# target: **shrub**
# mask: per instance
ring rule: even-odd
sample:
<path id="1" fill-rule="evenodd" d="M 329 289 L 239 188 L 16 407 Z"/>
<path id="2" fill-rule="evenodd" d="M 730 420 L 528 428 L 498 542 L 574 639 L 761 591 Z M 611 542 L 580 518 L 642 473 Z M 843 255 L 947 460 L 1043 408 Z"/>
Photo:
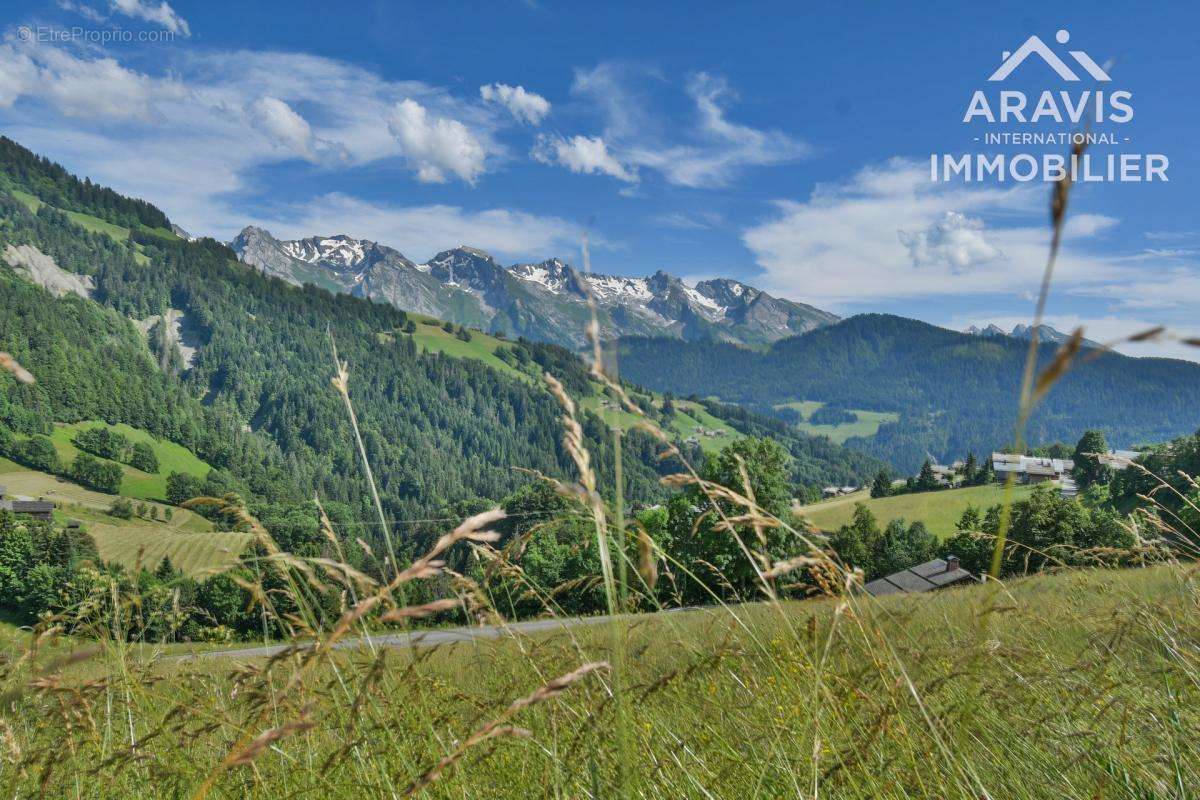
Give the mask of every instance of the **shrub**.
<path id="1" fill-rule="evenodd" d="M 108 511 L 110 515 L 121 519 L 128 520 L 132 519 L 134 513 L 133 504 L 128 498 L 122 497 L 118 497 L 112 503 Z"/>

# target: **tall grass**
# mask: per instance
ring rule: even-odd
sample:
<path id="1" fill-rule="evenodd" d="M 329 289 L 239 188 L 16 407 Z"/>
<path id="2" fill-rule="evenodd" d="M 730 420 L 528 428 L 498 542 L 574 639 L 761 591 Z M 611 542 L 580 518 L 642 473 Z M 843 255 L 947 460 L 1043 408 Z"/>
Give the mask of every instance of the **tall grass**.
<path id="1" fill-rule="evenodd" d="M 755 579 L 748 593 L 717 595 L 705 609 L 636 615 L 633 608 L 660 609 L 658 582 L 709 584 L 626 520 L 619 467 L 612 487 L 600 486 L 572 399 L 551 374 L 545 384 L 562 405 L 563 442 L 576 471 L 572 480 L 548 480 L 590 524 L 599 572 L 586 583 L 601 587 L 609 614 L 601 625 L 560 624 L 534 635 L 505 621 L 488 584 L 449 569 L 446 555 L 464 547 L 483 576 L 501 576 L 541 603 L 546 617 L 563 617 L 558 598 L 585 585 L 539 586 L 521 567 L 521 541 L 500 544 L 491 527 L 504 517 L 498 508 L 464 519 L 405 567 L 388 533 L 385 573 L 376 580 L 347 565 L 329 521 L 321 516 L 330 547 L 326 558 L 300 558 L 281 550 L 234 496 L 194 500 L 241 520 L 256 535 L 255 581 L 241 581 L 268 628 L 285 632 L 283 649 L 243 658 L 139 641 L 141 598 L 118 596 L 115 584 L 21 637 L 0 662 L 0 784 L 13 797 L 492 797 L 1187 798 L 1200 783 L 1200 602 L 1195 569 L 1155 543 L 1163 533 L 1183 534 L 1163 506 L 1132 521 L 1144 536 L 1144 570 L 1090 568 L 913 598 L 870 599 L 860 591 L 862 578 L 797 518 L 769 515 L 758 505 L 744 469 L 740 488 L 707 481 L 627 394 L 604 359 L 593 310 L 592 373 L 682 469 L 665 483 L 699 493 L 721 534 L 730 536 Z M 505 634 L 447 645 L 390 647 L 376 636 L 452 610 Z M 381 526 L 389 530 L 354 414 L 352 369 L 333 353 L 333 387 L 343 399 Z M 1039 379 L 1027 375 L 1020 420 L 1079 352 L 1069 344 Z M 801 571 L 813 575 L 822 597 L 791 600 L 785 586 Z M 408 590 L 421 582 L 444 588 L 442 597 L 410 605 Z M 322 619 L 317 599 L 339 598 L 337 619 Z M 770 555 L 767 534 L 790 542 L 786 558 Z M 1012 551 L 1001 530 L 995 552 Z M 613 429 L 613 449 L 620 455 L 622 431 Z"/>

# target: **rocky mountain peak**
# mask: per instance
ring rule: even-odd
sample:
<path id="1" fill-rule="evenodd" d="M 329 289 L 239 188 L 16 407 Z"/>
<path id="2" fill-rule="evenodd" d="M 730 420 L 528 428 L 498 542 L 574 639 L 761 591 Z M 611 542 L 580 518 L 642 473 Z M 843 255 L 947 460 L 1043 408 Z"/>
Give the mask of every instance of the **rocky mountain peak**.
<path id="1" fill-rule="evenodd" d="M 249 225 L 230 244 L 243 261 L 295 284 L 308 283 L 389 302 L 401 308 L 444 318 L 456 323 L 504 331 L 575 347 L 586 342 L 587 298 L 595 302 L 603 336 L 670 335 L 686 338 L 717 338 L 746 343 L 766 343 L 836 321 L 838 317 L 799 303 L 772 298 L 759 290 L 733 279 L 715 278 L 692 286 L 662 269 L 645 278 L 582 273 L 560 258 L 504 266 L 486 251 L 465 244 L 440 252 L 423 264 L 415 264 L 388 246 L 342 234 L 281 241 L 262 229 Z"/>

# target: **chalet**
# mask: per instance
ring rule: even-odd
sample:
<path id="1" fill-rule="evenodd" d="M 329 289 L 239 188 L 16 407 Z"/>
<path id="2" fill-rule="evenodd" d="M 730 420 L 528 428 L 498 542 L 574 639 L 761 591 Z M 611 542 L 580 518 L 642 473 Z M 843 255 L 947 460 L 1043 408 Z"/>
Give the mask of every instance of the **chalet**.
<path id="1" fill-rule="evenodd" d="M 959 559 L 951 554 L 945 559 L 935 559 L 872 581 L 865 585 L 866 592 L 873 596 L 879 596 L 911 592 L 924 592 L 966 582 L 979 582 L 976 577 L 960 566 Z"/>
<path id="2" fill-rule="evenodd" d="M 824 498 L 828 498 L 851 494 L 859 489 L 855 486 L 827 486 L 822 489 L 822 495 Z"/>
<path id="3" fill-rule="evenodd" d="M 0 486 L 0 510 L 27 515 L 43 521 L 51 521 L 55 505 L 52 501 L 36 500 L 28 498 L 10 496 L 5 486 Z"/>
<path id="4" fill-rule="evenodd" d="M 1014 474 L 1021 483 L 1039 483 L 1051 481 L 1059 481 L 1068 476 L 1074 468 L 1074 462 L 1069 459 L 1048 458 L 1002 453 L 992 453 L 992 468 L 998 479 L 1005 479 L 1010 474 Z"/>

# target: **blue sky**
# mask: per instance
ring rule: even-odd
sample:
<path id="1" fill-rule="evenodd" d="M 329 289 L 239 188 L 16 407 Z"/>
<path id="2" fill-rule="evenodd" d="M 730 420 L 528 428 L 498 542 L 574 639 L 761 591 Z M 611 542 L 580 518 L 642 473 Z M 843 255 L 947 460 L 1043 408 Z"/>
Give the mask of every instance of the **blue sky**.
<path id="1" fill-rule="evenodd" d="M 596 271 L 638 275 L 661 269 L 689 278 L 729 276 L 844 314 L 877 309 L 951 326 L 1028 320 L 1046 249 L 1048 186 L 1040 182 L 930 182 L 930 154 L 1065 152 L 1066 146 L 986 147 L 973 140 L 985 130 L 1071 130 L 1071 125 L 986 125 L 962 122 L 973 91 L 1001 89 L 987 77 L 1032 34 L 1061 54 L 1078 47 L 1108 69 L 1113 80 L 1098 88 L 1132 93 L 1133 120 L 1092 126 L 1130 140 L 1091 151 L 1167 155 L 1169 183 L 1092 183 L 1076 189 L 1048 320 L 1061 329 L 1083 324 L 1090 338 L 1108 340 L 1158 323 L 1194 337 L 1200 289 L 1200 225 L 1195 210 L 1200 163 L 1193 140 L 1200 12 L 1193 4 L 1129 5 L 1013 3 L 974 10 L 959 3 L 888 4 L 560 3 L 553 2 L 312 4 L 109 0 L 8 2 L 0 51 L 0 128 L 24 144 L 106 184 L 153 201 L 191 232 L 227 239 L 247 223 L 261 224 L 280 236 L 343 233 L 380 240 L 419 260 L 462 242 L 488 250 L 505 262 L 560 256 L 577 263 L 581 231 L 591 230 Z M 1032 58 L 1004 88 L 1081 92 L 1099 85 L 1066 82 Z M 1130 353 L 1196 357 L 1195 349 L 1169 341 L 1123 348 Z M 1069 46 L 1054 42 L 1058 30 L 1069 30 Z"/>

